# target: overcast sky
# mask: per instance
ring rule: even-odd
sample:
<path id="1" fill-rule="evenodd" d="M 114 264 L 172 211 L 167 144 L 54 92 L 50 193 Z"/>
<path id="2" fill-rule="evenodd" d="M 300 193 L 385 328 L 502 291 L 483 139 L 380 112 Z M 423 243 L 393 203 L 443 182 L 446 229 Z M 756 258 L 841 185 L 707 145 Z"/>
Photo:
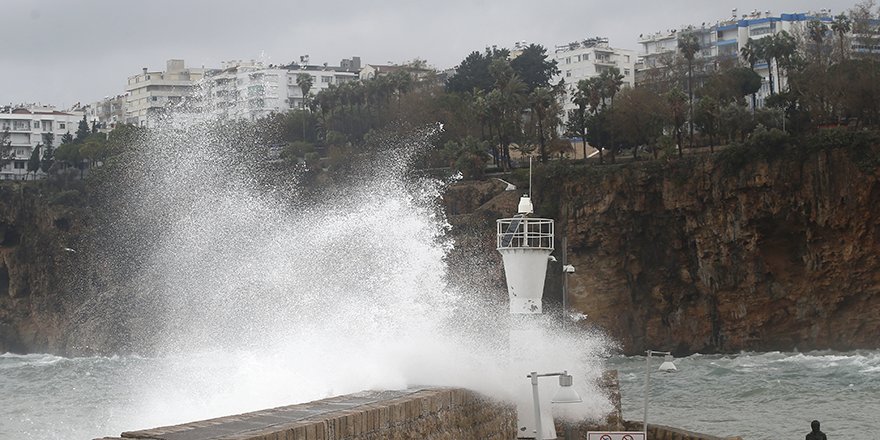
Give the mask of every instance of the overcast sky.
<path id="1" fill-rule="evenodd" d="M 774 15 L 831 8 L 834 14 L 848 10 L 859 0 L 752 1 L 670 0 L 604 1 L 592 0 L 441 0 L 437 1 L 397 0 L 356 1 L 350 0 L 1 0 L 0 28 L 6 42 L 0 55 L 0 104 L 35 102 L 66 108 L 77 102 L 93 102 L 106 96 L 123 93 L 127 77 L 145 68 L 164 71 L 166 59 L 183 58 L 189 66 L 219 67 L 221 61 L 236 59 L 260 59 L 268 63 L 287 63 L 309 53 L 312 64 L 328 63 L 336 66 L 341 59 L 359 55 L 364 63 L 402 63 L 418 57 L 439 68 L 455 67 L 469 52 L 490 46 L 511 47 L 515 41 L 528 41 L 549 47 L 594 36 L 607 36 L 612 46 L 638 50 L 637 35 L 692 24 L 711 23 L 731 16 L 731 8 L 738 8 L 740 14 L 756 9 L 771 11 Z"/>

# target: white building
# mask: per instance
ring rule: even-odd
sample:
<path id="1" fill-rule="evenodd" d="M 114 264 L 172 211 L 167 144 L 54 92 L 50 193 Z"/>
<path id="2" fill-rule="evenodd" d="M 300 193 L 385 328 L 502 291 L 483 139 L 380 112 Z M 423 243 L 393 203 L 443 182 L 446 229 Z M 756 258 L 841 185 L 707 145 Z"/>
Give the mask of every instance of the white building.
<path id="1" fill-rule="evenodd" d="M 166 71 L 150 71 L 145 67 L 140 74 L 129 77 L 126 89 L 127 95 L 125 101 L 125 122 L 141 126 L 148 126 L 152 118 L 164 112 L 167 108 L 178 104 L 191 94 L 196 84 L 205 77 L 205 68 L 186 68 L 183 60 L 172 59 L 167 61 Z"/>
<path id="2" fill-rule="evenodd" d="M 0 136 L 9 133 L 6 141 L 11 143 L 11 148 L 6 151 L 0 151 L 3 156 L 4 161 L 9 160 L 8 164 L 0 168 L 0 180 L 14 180 L 23 179 L 27 172 L 27 163 L 35 147 L 45 143 L 45 134 L 54 134 L 53 147 L 57 148 L 61 143 L 61 138 L 67 133 L 75 133 L 83 116 L 83 112 L 71 111 L 58 111 L 49 106 L 23 106 L 19 107 L 5 107 L 0 110 Z"/>
<path id="3" fill-rule="evenodd" d="M 205 88 L 210 97 L 208 101 L 215 111 L 219 111 L 230 117 L 254 120 L 278 112 L 283 112 L 302 107 L 304 97 L 298 79 L 301 75 L 310 75 L 312 84 L 308 93 L 312 96 L 331 86 L 358 79 L 357 71 L 360 67 L 360 60 L 356 57 L 351 60 L 344 60 L 339 67 L 291 64 L 286 66 L 264 65 L 260 62 L 250 61 L 232 61 L 224 63 L 224 68 L 216 73 L 210 73 L 206 80 Z"/>
<path id="4" fill-rule="evenodd" d="M 615 48 L 610 47 L 607 38 L 592 38 L 556 46 L 554 55 L 560 74 L 551 81 L 556 84 L 561 80 L 565 81 L 567 94 L 564 98 L 564 107 L 566 118 L 569 111 L 576 108 L 571 99 L 579 81 L 600 76 L 602 72 L 616 67 L 623 76 L 623 87 L 633 87 L 635 83 L 635 65 L 637 58 L 637 54 L 634 50 Z"/>
<path id="5" fill-rule="evenodd" d="M 772 15 L 770 11 L 763 11 L 754 10 L 737 18 L 737 10 L 733 9 L 731 18 L 713 23 L 703 23 L 699 26 L 692 26 L 640 35 L 639 40 L 642 48 L 639 54 L 638 78 L 639 82 L 650 79 L 652 74 L 667 68 L 677 54 L 679 36 L 686 33 L 696 34 L 701 49 L 695 56 L 695 72 L 700 73 L 714 70 L 724 64 L 744 64 L 741 58 L 741 51 L 750 39 L 756 40 L 777 34 L 784 31 L 794 36 L 804 33 L 805 26 L 809 21 L 818 20 L 828 24 L 832 21 L 831 11 L 824 9 L 818 12 Z M 762 77 L 763 85 L 757 95 L 759 108 L 763 106 L 763 100 L 769 95 L 770 89 L 769 79 L 770 73 L 768 63 L 764 60 L 760 60 L 755 66 L 756 72 Z M 774 64 L 773 69 L 773 90 L 778 91 L 786 85 L 786 77 L 778 72 Z"/>
<path id="6" fill-rule="evenodd" d="M 91 103 L 85 109 L 88 122 L 96 122 L 100 130 L 108 131 L 113 129 L 116 125 L 125 121 L 125 114 L 127 94 L 123 94 L 111 97 L 106 97 L 102 100 Z"/>

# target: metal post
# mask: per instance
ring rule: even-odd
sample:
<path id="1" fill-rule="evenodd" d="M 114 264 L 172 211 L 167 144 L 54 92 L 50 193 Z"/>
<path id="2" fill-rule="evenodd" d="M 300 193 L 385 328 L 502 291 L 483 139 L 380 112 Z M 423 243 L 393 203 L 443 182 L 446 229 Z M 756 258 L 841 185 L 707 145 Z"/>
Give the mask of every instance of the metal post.
<path id="1" fill-rule="evenodd" d="M 567 296 L 568 272 L 565 271 L 565 267 L 568 263 L 567 262 L 567 236 L 562 236 L 562 257 L 563 279 L 562 301 L 563 321 L 563 325 L 565 325 L 567 321 L 568 300 Z"/>
<path id="2" fill-rule="evenodd" d="M 645 440 L 647 440 L 647 429 L 648 406 L 650 387 L 650 363 L 652 352 L 652 350 L 647 350 L 646 361 L 646 371 L 645 386 L 644 407 L 643 430 Z"/>
<path id="3" fill-rule="evenodd" d="M 533 391 L 533 395 L 534 411 L 536 432 L 535 437 L 536 440 L 543 440 L 543 433 L 539 399 L 538 382 L 538 376 L 537 372 L 532 371 L 530 375 Z"/>

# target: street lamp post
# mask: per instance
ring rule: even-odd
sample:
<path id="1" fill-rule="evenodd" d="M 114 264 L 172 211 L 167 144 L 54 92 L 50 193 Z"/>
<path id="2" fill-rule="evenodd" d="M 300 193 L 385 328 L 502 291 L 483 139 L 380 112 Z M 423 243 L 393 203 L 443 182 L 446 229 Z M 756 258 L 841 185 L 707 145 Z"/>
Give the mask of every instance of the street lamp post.
<path id="1" fill-rule="evenodd" d="M 551 403 L 581 403 L 582 399 L 572 386 L 573 380 L 572 376 L 568 374 L 567 370 L 560 373 L 548 373 L 540 374 L 533 371 L 527 377 L 531 379 L 533 394 L 533 399 L 535 422 L 535 440 L 543 440 L 543 430 L 539 397 L 538 384 L 538 377 L 544 377 L 559 376 L 559 382 L 560 388 L 552 399 Z"/>
<path id="2" fill-rule="evenodd" d="M 676 371 L 677 369 L 672 361 L 672 356 L 670 352 L 651 350 L 646 350 L 646 365 L 645 388 L 644 407 L 643 430 L 645 440 L 647 440 L 648 416 L 648 405 L 650 389 L 650 365 L 652 354 L 660 354 L 665 355 L 664 361 L 658 369 L 659 371 L 670 372 Z"/>

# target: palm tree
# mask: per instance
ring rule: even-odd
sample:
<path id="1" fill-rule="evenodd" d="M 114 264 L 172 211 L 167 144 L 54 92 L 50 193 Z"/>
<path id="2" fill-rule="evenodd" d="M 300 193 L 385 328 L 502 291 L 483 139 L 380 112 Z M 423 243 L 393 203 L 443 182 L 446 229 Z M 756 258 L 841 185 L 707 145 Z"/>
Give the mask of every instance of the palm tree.
<path id="1" fill-rule="evenodd" d="M 587 123 L 586 119 L 588 110 L 590 107 L 590 87 L 591 89 L 590 79 L 583 79 L 578 82 L 570 100 L 577 107 L 568 114 L 568 123 L 571 132 L 579 134 L 582 138 L 583 144 L 584 160 L 587 156 L 586 149 L 586 135 Z"/>
<path id="2" fill-rule="evenodd" d="M 502 159 L 502 164 L 506 170 L 510 169 L 511 163 L 509 149 L 511 138 L 518 129 L 521 121 L 521 113 L 526 96 L 526 85 L 513 70 L 505 59 L 495 59 L 490 66 L 490 73 L 495 81 L 494 88 L 487 96 L 488 103 L 493 110 L 501 147 Z"/>
<path id="3" fill-rule="evenodd" d="M 296 79 L 297 84 L 300 88 L 302 92 L 303 97 L 301 105 L 303 112 L 305 112 L 308 96 L 310 90 L 313 84 L 313 77 L 308 74 L 299 74 Z M 303 141 L 306 141 L 306 120 L 305 113 L 303 113 Z"/>
<path id="4" fill-rule="evenodd" d="M 748 64 L 750 69 L 755 73 L 755 66 L 760 58 L 758 55 L 758 48 L 755 40 L 749 38 L 746 43 L 740 51 L 740 53 L 744 61 Z M 756 109 L 757 102 L 756 99 L 756 93 L 752 93 L 752 107 L 753 113 Z"/>
<path id="5" fill-rule="evenodd" d="M 696 35 L 692 32 L 687 32 L 680 35 L 678 39 L 678 48 L 688 63 L 688 84 L 689 114 L 688 119 L 689 127 L 690 145 L 693 146 L 693 62 L 696 54 L 700 49 L 699 41 Z"/>
<path id="6" fill-rule="evenodd" d="M 807 28 L 809 39 L 813 41 L 816 45 L 817 64 L 821 66 L 822 64 L 822 54 L 823 48 L 822 48 L 828 29 L 827 25 L 818 20 L 813 20 L 807 23 Z"/>
<path id="7" fill-rule="evenodd" d="M 598 78 L 598 84 L 601 89 L 601 96 L 604 98 L 608 98 L 612 107 L 615 95 L 619 92 L 622 85 L 624 76 L 621 74 L 619 69 L 615 67 L 611 67 L 611 68 L 603 70 Z M 604 106 L 604 99 L 603 101 L 603 108 Z"/>
<path id="8" fill-rule="evenodd" d="M 840 59 L 845 61 L 846 57 L 845 42 L 846 34 L 852 30 L 852 23 L 848 16 L 842 13 L 835 17 L 831 25 L 831 30 L 838 35 L 838 40 L 840 47 Z"/>
<path id="9" fill-rule="evenodd" d="M 781 77 L 783 79 L 785 70 L 790 68 L 793 62 L 793 58 L 797 53 L 798 44 L 795 38 L 785 31 L 773 35 L 770 46 L 770 55 L 774 62 L 777 72 L 776 76 L 779 81 L 779 93 L 782 88 Z M 774 90 L 771 87 L 771 92 Z"/>
<path id="10" fill-rule="evenodd" d="M 545 134 L 545 130 L 557 124 L 558 122 L 558 114 L 560 110 L 558 105 L 557 94 L 557 90 L 551 87 L 536 87 L 529 96 L 530 106 L 535 117 L 535 121 L 537 124 L 538 137 L 540 149 L 540 159 L 543 164 L 547 159 L 547 154 Z"/>

